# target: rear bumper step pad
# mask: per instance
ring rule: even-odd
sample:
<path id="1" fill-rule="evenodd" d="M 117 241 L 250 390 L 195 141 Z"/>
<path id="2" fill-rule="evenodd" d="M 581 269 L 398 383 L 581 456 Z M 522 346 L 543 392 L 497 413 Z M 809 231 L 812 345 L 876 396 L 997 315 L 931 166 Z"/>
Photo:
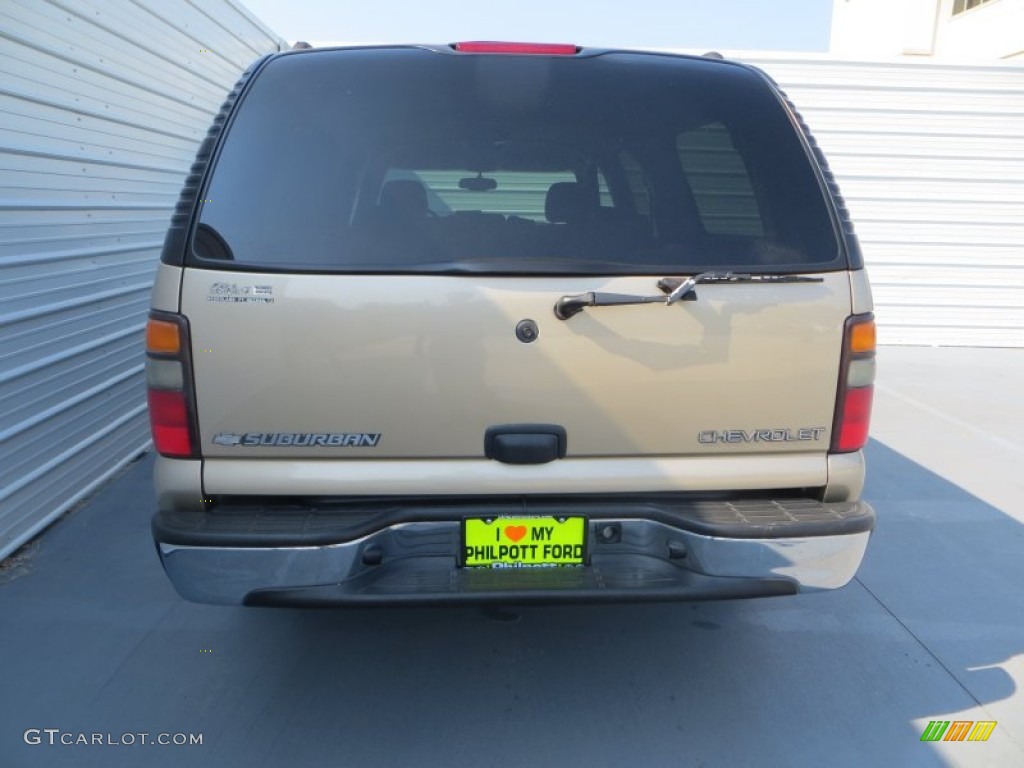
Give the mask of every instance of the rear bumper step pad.
<path id="1" fill-rule="evenodd" d="M 467 516 L 582 516 L 592 520 L 623 518 L 650 520 L 705 536 L 764 539 L 855 534 L 872 531 L 875 518 L 872 508 L 862 501 L 829 503 L 800 498 L 721 500 L 691 500 L 680 494 L 649 494 L 622 496 L 502 499 L 484 498 L 411 498 L 401 497 L 347 500 L 309 504 L 250 505 L 239 503 L 212 507 L 202 512 L 160 512 L 153 518 L 153 533 L 157 542 L 191 546 L 313 546 L 351 541 L 398 524 L 422 522 L 457 521 Z"/>

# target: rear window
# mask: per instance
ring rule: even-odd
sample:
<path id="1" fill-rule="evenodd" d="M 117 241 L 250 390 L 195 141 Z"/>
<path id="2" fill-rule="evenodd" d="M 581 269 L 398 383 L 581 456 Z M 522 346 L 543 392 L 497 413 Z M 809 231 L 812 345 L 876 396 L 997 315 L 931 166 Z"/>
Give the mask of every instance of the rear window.
<path id="1" fill-rule="evenodd" d="M 694 199 L 701 225 L 706 233 L 740 235 L 755 238 L 763 238 L 765 230 L 756 195 L 743 157 L 732 142 L 728 129 L 718 122 L 680 133 L 677 138 L 677 150 L 680 164 Z"/>
<path id="2" fill-rule="evenodd" d="M 258 75 L 234 115 L 204 194 L 192 246 L 192 263 L 245 269 L 332 272 L 448 272 L 641 274 L 723 268 L 768 271 L 819 271 L 842 267 L 838 242 L 822 189 L 787 113 L 762 78 L 744 68 L 690 59 L 623 53 L 576 57 L 451 55 L 418 49 L 373 49 L 354 51 L 318 51 L 273 59 Z"/>

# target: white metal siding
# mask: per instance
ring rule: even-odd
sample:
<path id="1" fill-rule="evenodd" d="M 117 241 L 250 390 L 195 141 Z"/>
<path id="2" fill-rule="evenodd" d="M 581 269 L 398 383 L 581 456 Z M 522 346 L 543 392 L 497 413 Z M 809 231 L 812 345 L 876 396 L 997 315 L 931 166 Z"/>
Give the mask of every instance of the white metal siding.
<path id="1" fill-rule="evenodd" d="M 767 71 L 796 103 L 828 158 L 847 202 L 863 248 L 876 302 L 880 343 L 902 344 L 1024 347 L 1024 66 L 854 62 L 809 58 L 764 58 L 754 55 L 743 59 Z"/>
<path id="2" fill-rule="evenodd" d="M 0 6 L 0 558 L 6 555 L 147 446 L 149 441 L 142 366 L 142 335 L 154 270 L 171 211 L 199 143 L 228 90 L 250 61 L 285 44 L 230 0 L 5 0 Z"/>

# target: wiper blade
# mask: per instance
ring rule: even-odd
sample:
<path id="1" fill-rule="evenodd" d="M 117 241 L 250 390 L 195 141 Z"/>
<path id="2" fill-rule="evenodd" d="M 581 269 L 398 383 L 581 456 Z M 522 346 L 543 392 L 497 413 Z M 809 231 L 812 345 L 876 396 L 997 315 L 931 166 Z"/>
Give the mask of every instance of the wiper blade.
<path id="1" fill-rule="evenodd" d="M 667 303 L 671 304 L 692 293 L 697 284 L 705 283 L 769 283 L 773 284 L 784 283 L 822 283 L 824 278 L 790 274 L 769 274 L 737 273 L 731 272 L 705 272 L 689 278 L 668 277 L 658 280 L 658 287 L 668 294 Z"/>
<path id="2" fill-rule="evenodd" d="M 695 289 L 698 284 L 715 283 L 790 283 L 823 282 L 823 278 L 797 275 L 736 273 L 731 272 L 706 272 L 686 278 L 666 277 L 659 280 L 657 285 L 666 295 L 640 295 L 594 292 L 562 296 L 555 304 L 554 313 L 560 320 L 566 320 L 577 314 L 587 307 L 633 305 L 655 303 L 669 305 L 682 301 L 693 301 L 697 299 Z"/>

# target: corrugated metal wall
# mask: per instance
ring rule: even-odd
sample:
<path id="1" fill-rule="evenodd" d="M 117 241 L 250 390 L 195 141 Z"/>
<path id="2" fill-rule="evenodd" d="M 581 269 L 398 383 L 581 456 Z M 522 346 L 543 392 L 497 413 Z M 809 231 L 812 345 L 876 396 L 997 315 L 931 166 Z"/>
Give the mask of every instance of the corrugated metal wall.
<path id="1" fill-rule="evenodd" d="M 755 55 L 741 58 L 766 70 L 795 101 L 829 159 L 847 201 L 865 253 L 876 302 L 880 343 L 942 345 L 1024 347 L 1024 66 L 846 62 L 802 57 L 770 58 Z"/>
<path id="2" fill-rule="evenodd" d="M 142 365 L 142 333 L 159 248 L 185 174 L 217 108 L 245 66 L 260 55 L 285 44 L 230 0 L 49 0 L 5 0 L 0 6 L 0 559 L 146 447 L 149 442 Z"/>

